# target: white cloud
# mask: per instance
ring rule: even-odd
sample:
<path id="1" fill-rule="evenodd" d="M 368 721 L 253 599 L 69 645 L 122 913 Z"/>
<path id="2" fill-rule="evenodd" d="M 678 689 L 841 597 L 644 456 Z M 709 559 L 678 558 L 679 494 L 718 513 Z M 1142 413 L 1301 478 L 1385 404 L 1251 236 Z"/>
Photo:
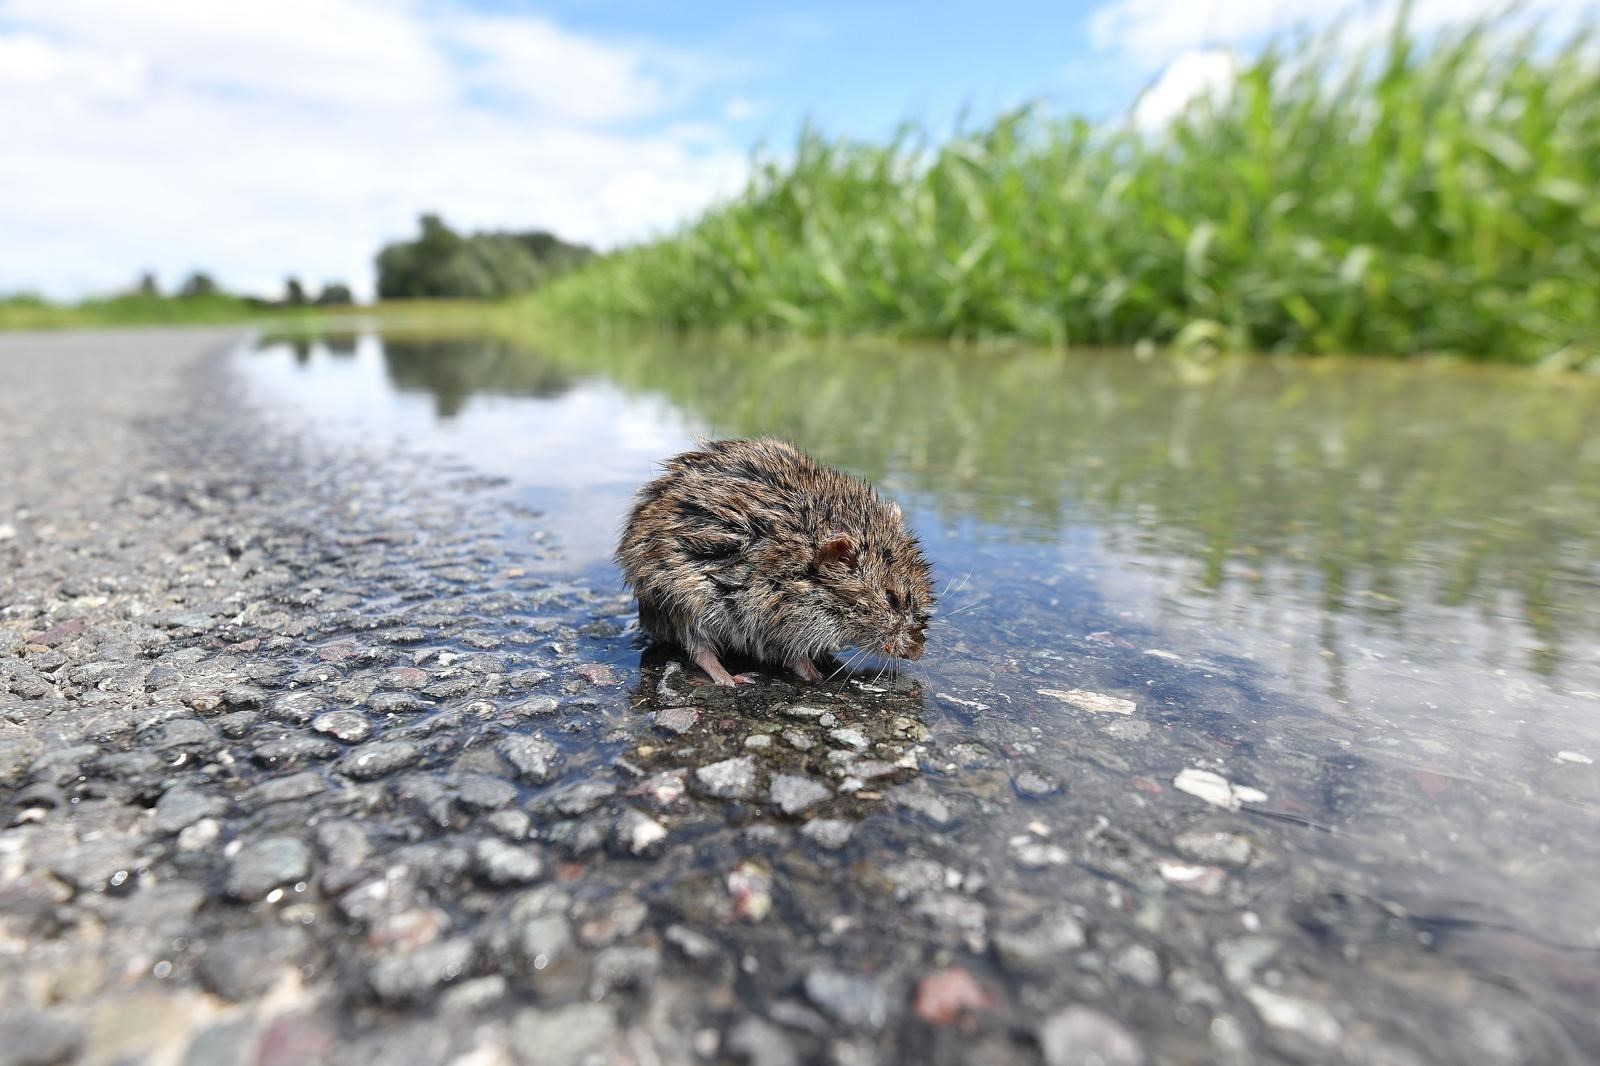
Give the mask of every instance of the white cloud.
<path id="1" fill-rule="evenodd" d="M 547 227 L 574 239 L 610 245 L 670 226 L 743 180 L 745 153 L 718 132 L 681 114 L 714 67 L 643 46 L 588 39 L 541 20 L 456 14 L 433 5 L 375 4 L 360 0 L 288 0 L 265 6 L 177 0 L 74 0 L 0 0 L 0 259 L 0 292 L 29 287 L 65 298 L 125 286 L 144 267 L 154 267 L 168 286 L 192 269 L 207 268 L 231 287 L 270 293 L 292 272 L 312 284 L 338 278 L 368 288 L 371 256 L 383 241 L 410 234 L 421 210 L 437 210 L 459 227 Z"/>
<path id="2" fill-rule="evenodd" d="M 1198 100 L 1205 99 L 1216 101 L 1224 97 L 1238 74 L 1238 61 L 1232 50 L 1221 48 L 1203 48 L 1183 53 L 1165 67 L 1159 76 L 1140 94 L 1131 112 L 1135 125 L 1148 132 L 1164 128 Z"/>
<path id="3" fill-rule="evenodd" d="M 726 102 L 723 109 L 724 118 L 732 122 L 743 122 L 759 117 L 769 109 L 764 102 L 752 100 L 742 97 L 733 97 Z"/>
<path id="4" fill-rule="evenodd" d="M 611 122 L 657 114 L 687 87 L 669 82 L 665 68 L 674 65 L 669 57 L 638 48 L 595 42 L 567 32 L 544 20 L 525 16 L 460 16 L 444 22 L 446 39 L 470 55 L 469 84 L 490 94 L 530 105 L 540 113 L 580 122 Z"/>
<path id="5" fill-rule="evenodd" d="M 451 89 L 447 60 L 429 39 L 427 23 L 406 7 L 359 0 L 275 0 L 271 4 L 218 3 L 213 0 L 80 0 L 10 0 L 0 6 L 0 21 L 31 28 L 77 47 L 141 56 L 169 86 L 191 89 L 215 89 L 279 97 L 294 97 L 319 104 L 360 104 L 402 108 L 440 101 Z"/>
<path id="6" fill-rule="evenodd" d="M 1339 0 L 1197 0 L 1179 5 L 1166 0 L 1114 0 L 1096 9 L 1089 19 L 1090 41 L 1099 49 L 1117 52 L 1130 60 L 1154 69 L 1191 50 L 1256 44 L 1270 35 L 1302 27 L 1324 27 L 1347 15 L 1355 18 L 1351 28 L 1362 36 L 1391 25 L 1399 3 L 1391 0 L 1352 4 Z M 1425 31 L 1450 23 L 1505 10 L 1505 0 L 1414 0 L 1409 17 L 1413 27 Z M 1569 20 L 1596 13 L 1595 0 L 1529 0 L 1520 7 L 1524 15 L 1541 14 Z"/>

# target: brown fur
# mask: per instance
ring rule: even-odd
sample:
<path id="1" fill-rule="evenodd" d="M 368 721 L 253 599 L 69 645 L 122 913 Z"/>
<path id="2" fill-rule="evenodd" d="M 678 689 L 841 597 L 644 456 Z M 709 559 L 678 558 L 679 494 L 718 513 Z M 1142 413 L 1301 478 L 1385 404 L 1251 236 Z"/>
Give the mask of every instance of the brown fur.
<path id="1" fill-rule="evenodd" d="M 790 667 L 813 679 L 812 662 L 849 646 L 911 659 L 921 656 L 934 599 L 927 562 L 896 505 L 882 501 L 866 483 L 819 464 L 787 442 L 765 439 L 714 441 L 667 461 L 663 474 L 640 489 L 615 556 L 639 602 L 641 625 L 655 640 L 681 645 L 718 680 L 728 681 L 700 657 L 736 654 Z"/>

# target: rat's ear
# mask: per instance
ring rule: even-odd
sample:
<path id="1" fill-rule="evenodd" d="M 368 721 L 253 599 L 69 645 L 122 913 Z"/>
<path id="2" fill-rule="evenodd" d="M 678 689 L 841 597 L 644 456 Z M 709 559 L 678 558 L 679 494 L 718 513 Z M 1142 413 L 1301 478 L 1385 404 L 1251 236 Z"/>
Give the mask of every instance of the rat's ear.
<path id="1" fill-rule="evenodd" d="M 853 571 L 857 566 L 857 545 L 855 539 L 848 534 L 840 532 L 832 534 L 825 538 L 819 548 L 817 560 L 819 565 L 827 565 L 831 563 L 841 563 Z"/>

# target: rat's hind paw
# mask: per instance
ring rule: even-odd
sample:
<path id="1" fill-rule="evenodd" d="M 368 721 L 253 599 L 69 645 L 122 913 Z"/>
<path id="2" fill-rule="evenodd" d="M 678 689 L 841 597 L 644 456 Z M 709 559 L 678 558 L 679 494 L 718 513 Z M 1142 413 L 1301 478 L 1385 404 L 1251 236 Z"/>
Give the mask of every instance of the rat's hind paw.
<path id="1" fill-rule="evenodd" d="M 824 680 L 824 676 L 811 660 L 802 657 L 791 660 L 786 664 L 789 670 L 799 676 L 801 680 L 810 683 L 817 683 Z"/>
<path id="2" fill-rule="evenodd" d="M 710 681 L 720 686 L 732 686 L 742 684 L 754 684 L 759 679 L 759 675 L 753 673 L 734 675 L 729 674 L 714 651 L 708 648 L 703 648 L 693 653 L 693 660 L 708 676 Z"/>

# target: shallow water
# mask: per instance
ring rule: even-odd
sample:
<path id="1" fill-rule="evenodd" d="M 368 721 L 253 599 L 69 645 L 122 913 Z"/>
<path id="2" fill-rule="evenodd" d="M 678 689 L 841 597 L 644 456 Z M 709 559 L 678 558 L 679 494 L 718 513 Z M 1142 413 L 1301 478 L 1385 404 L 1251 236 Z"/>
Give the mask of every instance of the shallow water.
<path id="1" fill-rule="evenodd" d="M 525 345 L 487 339 L 364 334 L 309 341 L 266 340 L 236 360 L 259 398 L 329 440 L 446 458 L 495 479 L 542 518 L 558 549 L 532 565 L 610 597 L 621 589 L 608 557 L 631 491 L 696 435 L 778 434 L 873 482 L 905 506 L 937 568 L 942 617 L 924 661 L 831 684 L 841 705 L 887 690 L 916 740 L 913 786 L 948 806 L 906 829 L 874 837 L 868 808 L 853 849 L 944 850 L 989 874 L 991 927 L 1026 915 L 1014 895 L 1069 905 L 1096 932 L 1075 966 L 1090 972 L 1131 936 L 1156 943 L 1168 1016 L 1134 986 L 1113 1013 L 1152 1032 L 1213 1006 L 1178 977 L 1217 969 L 1292 1053 L 1369 1038 L 1385 1050 L 1479 1046 L 1509 1032 L 1524 1055 L 1543 1062 L 1595 1047 L 1590 1006 L 1600 994 L 1600 396 L 1600 382 L 1494 370 L 1328 360 L 1197 363 L 1128 355 L 588 341 Z M 644 693 L 660 670 L 629 629 L 603 653 Z M 1222 859 L 1178 838 L 1202 831 L 1250 842 L 1249 860 Z M 1232 1014 L 1201 1029 L 1219 1055 L 1242 1046 Z M 1031 983 L 1002 962 L 992 978 L 1025 1002 Z M 1293 1010 L 1336 997 L 1333 1021 Z M 1085 705 L 1081 691 L 1133 703 Z M 740 691 L 712 709 L 764 698 Z"/>

